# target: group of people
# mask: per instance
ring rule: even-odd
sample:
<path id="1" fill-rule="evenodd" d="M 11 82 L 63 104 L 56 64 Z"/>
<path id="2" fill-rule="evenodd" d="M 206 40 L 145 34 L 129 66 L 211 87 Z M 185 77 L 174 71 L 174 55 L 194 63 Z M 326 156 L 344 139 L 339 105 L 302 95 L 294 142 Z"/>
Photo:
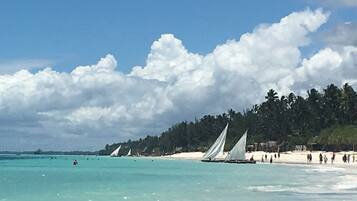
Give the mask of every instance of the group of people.
<path id="1" fill-rule="evenodd" d="M 313 154 L 309 153 L 307 155 L 307 162 L 310 163 L 312 162 L 312 155 Z"/>
<path id="2" fill-rule="evenodd" d="M 320 164 L 325 163 L 325 164 L 328 163 L 329 159 L 326 155 L 325 153 L 324 156 L 321 152 L 319 155 L 319 162 Z M 349 154 L 344 154 L 342 158 L 342 161 L 345 163 L 349 163 L 350 161 L 351 155 Z M 307 155 L 307 162 L 310 163 L 312 162 L 312 155 L 313 154 L 309 153 Z M 334 153 L 332 153 L 331 160 L 330 158 L 331 164 L 333 164 L 336 158 L 336 154 Z M 352 155 L 352 159 L 354 163 L 355 161 L 355 155 Z"/>
<path id="3" fill-rule="evenodd" d="M 350 163 L 350 160 L 351 156 L 349 153 L 348 155 L 344 154 L 342 158 L 343 162 L 346 163 Z M 352 155 L 352 161 L 355 162 L 355 155 Z"/>
<path id="4" fill-rule="evenodd" d="M 326 165 L 327 161 L 328 163 L 328 159 L 326 155 L 324 153 L 324 157 L 321 152 L 319 155 L 319 162 L 321 165 L 323 161 Z M 331 163 L 333 163 L 335 158 L 335 155 L 334 152 L 331 158 Z M 311 157 L 310 163 L 312 159 L 312 156 L 310 153 L 310 159 Z"/>
<path id="5" fill-rule="evenodd" d="M 328 154 L 319 153 L 318 158 L 319 163 L 322 164 L 326 164 L 330 161 L 331 164 L 333 164 L 336 158 L 336 154 L 334 152 L 329 159 Z M 262 163 L 265 162 L 273 163 L 273 161 L 279 159 L 280 157 L 280 152 L 272 154 L 269 155 L 269 157 L 267 153 L 263 155 L 262 154 L 261 161 Z M 354 154 L 353 155 L 349 154 L 344 154 L 342 158 L 342 161 L 345 163 L 350 163 L 350 161 L 355 162 L 356 160 L 356 158 Z M 307 154 L 307 163 L 312 163 L 313 157 L 312 153 L 311 152 Z"/>
<path id="6" fill-rule="evenodd" d="M 275 159 L 280 158 L 280 152 L 276 153 L 278 154 L 274 153 L 274 155 L 271 155 L 270 156 L 269 162 L 272 163 L 273 163 L 273 156 L 274 156 L 274 160 L 277 160 Z M 264 155 L 262 155 L 261 161 L 262 163 L 266 161 L 268 161 L 268 155 L 266 154 Z"/>
<path id="7" fill-rule="evenodd" d="M 323 156 L 321 152 L 319 155 L 319 162 L 320 164 L 325 163 L 325 165 L 328 161 L 328 158 L 325 153 Z M 307 157 L 309 163 L 310 162 L 311 164 L 312 159 L 312 155 L 310 152 Z M 335 155 L 336 156 L 334 152 L 331 157 L 331 163 L 332 165 L 335 159 Z"/>

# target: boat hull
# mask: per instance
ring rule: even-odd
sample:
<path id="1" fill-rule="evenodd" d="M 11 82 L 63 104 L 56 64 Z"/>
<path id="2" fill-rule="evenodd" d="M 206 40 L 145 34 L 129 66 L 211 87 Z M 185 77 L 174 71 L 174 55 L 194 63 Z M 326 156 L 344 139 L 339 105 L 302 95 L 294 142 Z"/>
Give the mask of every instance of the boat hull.
<path id="1" fill-rule="evenodd" d="M 230 163 L 245 164 L 254 164 L 257 162 L 253 160 L 252 161 L 250 160 L 228 160 L 230 161 L 225 161 L 226 163 Z"/>
<path id="2" fill-rule="evenodd" d="M 252 160 L 254 161 L 246 160 L 232 160 L 228 161 L 224 160 L 202 160 L 200 161 L 205 162 L 220 163 L 230 163 L 245 164 L 256 164 L 256 161 Z"/>
<path id="3" fill-rule="evenodd" d="M 211 162 L 215 163 L 226 162 L 223 160 L 200 160 L 203 162 Z"/>

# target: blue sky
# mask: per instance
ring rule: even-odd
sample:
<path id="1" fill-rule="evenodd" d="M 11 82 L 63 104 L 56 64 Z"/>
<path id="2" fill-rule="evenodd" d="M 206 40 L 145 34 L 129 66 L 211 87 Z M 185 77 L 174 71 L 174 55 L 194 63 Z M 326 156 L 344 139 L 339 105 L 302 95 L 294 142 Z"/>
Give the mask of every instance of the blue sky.
<path id="1" fill-rule="evenodd" d="M 135 0 L 125 1 L 53 1 L 38 0 L 34 1 L 2 1 L 0 9 L 0 26 L 2 30 L 0 34 L 0 63 L 19 62 L 26 60 L 33 60 L 38 61 L 27 65 L 51 66 L 60 71 L 69 71 L 76 66 L 95 63 L 102 56 L 111 52 L 118 60 L 120 70 L 128 73 L 134 65 L 143 65 L 152 43 L 164 33 L 171 33 L 182 40 L 187 48 L 193 52 L 205 54 L 213 50 L 217 44 L 221 44 L 229 39 L 239 39 L 240 35 L 253 29 L 257 24 L 274 22 L 294 11 L 302 10 L 308 7 L 312 9 L 322 6 L 333 11 L 330 23 L 335 23 L 341 21 L 350 21 L 356 18 L 357 13 L 355 8 L 340 8 L 331 6 L 315 1 L 282 0 L 266 1 L 255 0 L 251 1 L 204 1 L 200 0 L 194 1 L 187 0 L 173 1 L 139 1 Z"/>
<path id="2" fill-rule="evenodd" d="M 231 108 L 240 112 L 262 101 L 267 91 L 274 88 L 281 96 L 292 92 L 304 96 L 307 90 L 313 88 L 320 89 L 331 83 L 341 86 L 348 81 L 357 90 L 357 0 L 305 0 L 195 1 L 190 0 L 170 1 L 155 0 L 149 1 L 54 1 L 35 0 L 31 1 L 0 1 L 0 150 L 33 150 L 39 148 L 47 150 L 97 150 L 108 144 L 150 135 L 157 135 L 177 122 L 193 120 L 207 114 L 220 114 Z"/>

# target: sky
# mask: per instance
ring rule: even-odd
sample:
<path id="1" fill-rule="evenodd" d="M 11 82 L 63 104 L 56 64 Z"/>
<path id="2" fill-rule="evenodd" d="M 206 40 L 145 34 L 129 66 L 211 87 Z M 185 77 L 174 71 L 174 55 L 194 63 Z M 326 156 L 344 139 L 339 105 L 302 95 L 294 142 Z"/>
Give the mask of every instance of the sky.
<path id="1" fill-rule="evenodd" d="M 357 88 L 357 0 L 336 0 L 212 1 L 161 1 L 49 1 L 36 0 L 32 1 L 0 1 L 0 150 L 22 151 L 40 148 L 47 150 L 97 150 L 108 144 L 150 135 L 157 135 L 175 123 L 185 120 L 192 120 L 206 114 L 219 114 L 231 108 L 240 111 L 262 101 L 267 90 L 273 88 L 283 95 L 292 92 L 303 95 L 312 87 L 320 89 L 331 83 L 341 86 L 345 81 Z"/>

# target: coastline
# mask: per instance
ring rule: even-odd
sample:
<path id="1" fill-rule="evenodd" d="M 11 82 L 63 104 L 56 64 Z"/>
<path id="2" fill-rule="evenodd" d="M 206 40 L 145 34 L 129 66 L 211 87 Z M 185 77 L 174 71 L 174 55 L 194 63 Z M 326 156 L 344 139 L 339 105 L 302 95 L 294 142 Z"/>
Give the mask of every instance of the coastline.
<path id="1" fill-rule="evenodd" d="M 298 151 L 280 152 L 280 158 L 278 157 L 278 153 L 274 152 L 269 153 L 269 152 L 258 151 L 256 152 L 246 152 L 246 158 L 248 159 L 252 157 L 259 163 L 270 163 L 270 159 L 272 156 L 272 163 L 286 164 L 297 165 L 317 165 L 332 166 L 357 167 L 357 152 L 349 151 L 335 152 L 335 159 L 333 163 L 331 163 L 331 159 L 334 152 L 314 151 L 313 152 L 307 151 Z M 202 152 L 181 152 L 183 153 L 178 153 L 170 155 L 164 156 L 159 157 L 165 159 L 184 160 L 201 160 L 204 153 Z M 350 155 L 350 162 L 344 163 L 342 159 L 343 154 Z M 319 160 L 319 156 L 320 152 L 324 158 L 325 154 L 328 160 L 329 161 L 320 163 Z M 310 162 L 307 161 L 307 155 L 311 153 L 312 157 L 312 161 Z M 224 157 L 218 158 L 223 160 L 228 152 L 225 152 L 223 156 Z M 267 155 L 267 160 L 265 160 L 265 155 Z M 355 156 L 355 160 L 353 162 L 353 156 Z M 261 161 L 263 156 L 264 162 Z"/>

